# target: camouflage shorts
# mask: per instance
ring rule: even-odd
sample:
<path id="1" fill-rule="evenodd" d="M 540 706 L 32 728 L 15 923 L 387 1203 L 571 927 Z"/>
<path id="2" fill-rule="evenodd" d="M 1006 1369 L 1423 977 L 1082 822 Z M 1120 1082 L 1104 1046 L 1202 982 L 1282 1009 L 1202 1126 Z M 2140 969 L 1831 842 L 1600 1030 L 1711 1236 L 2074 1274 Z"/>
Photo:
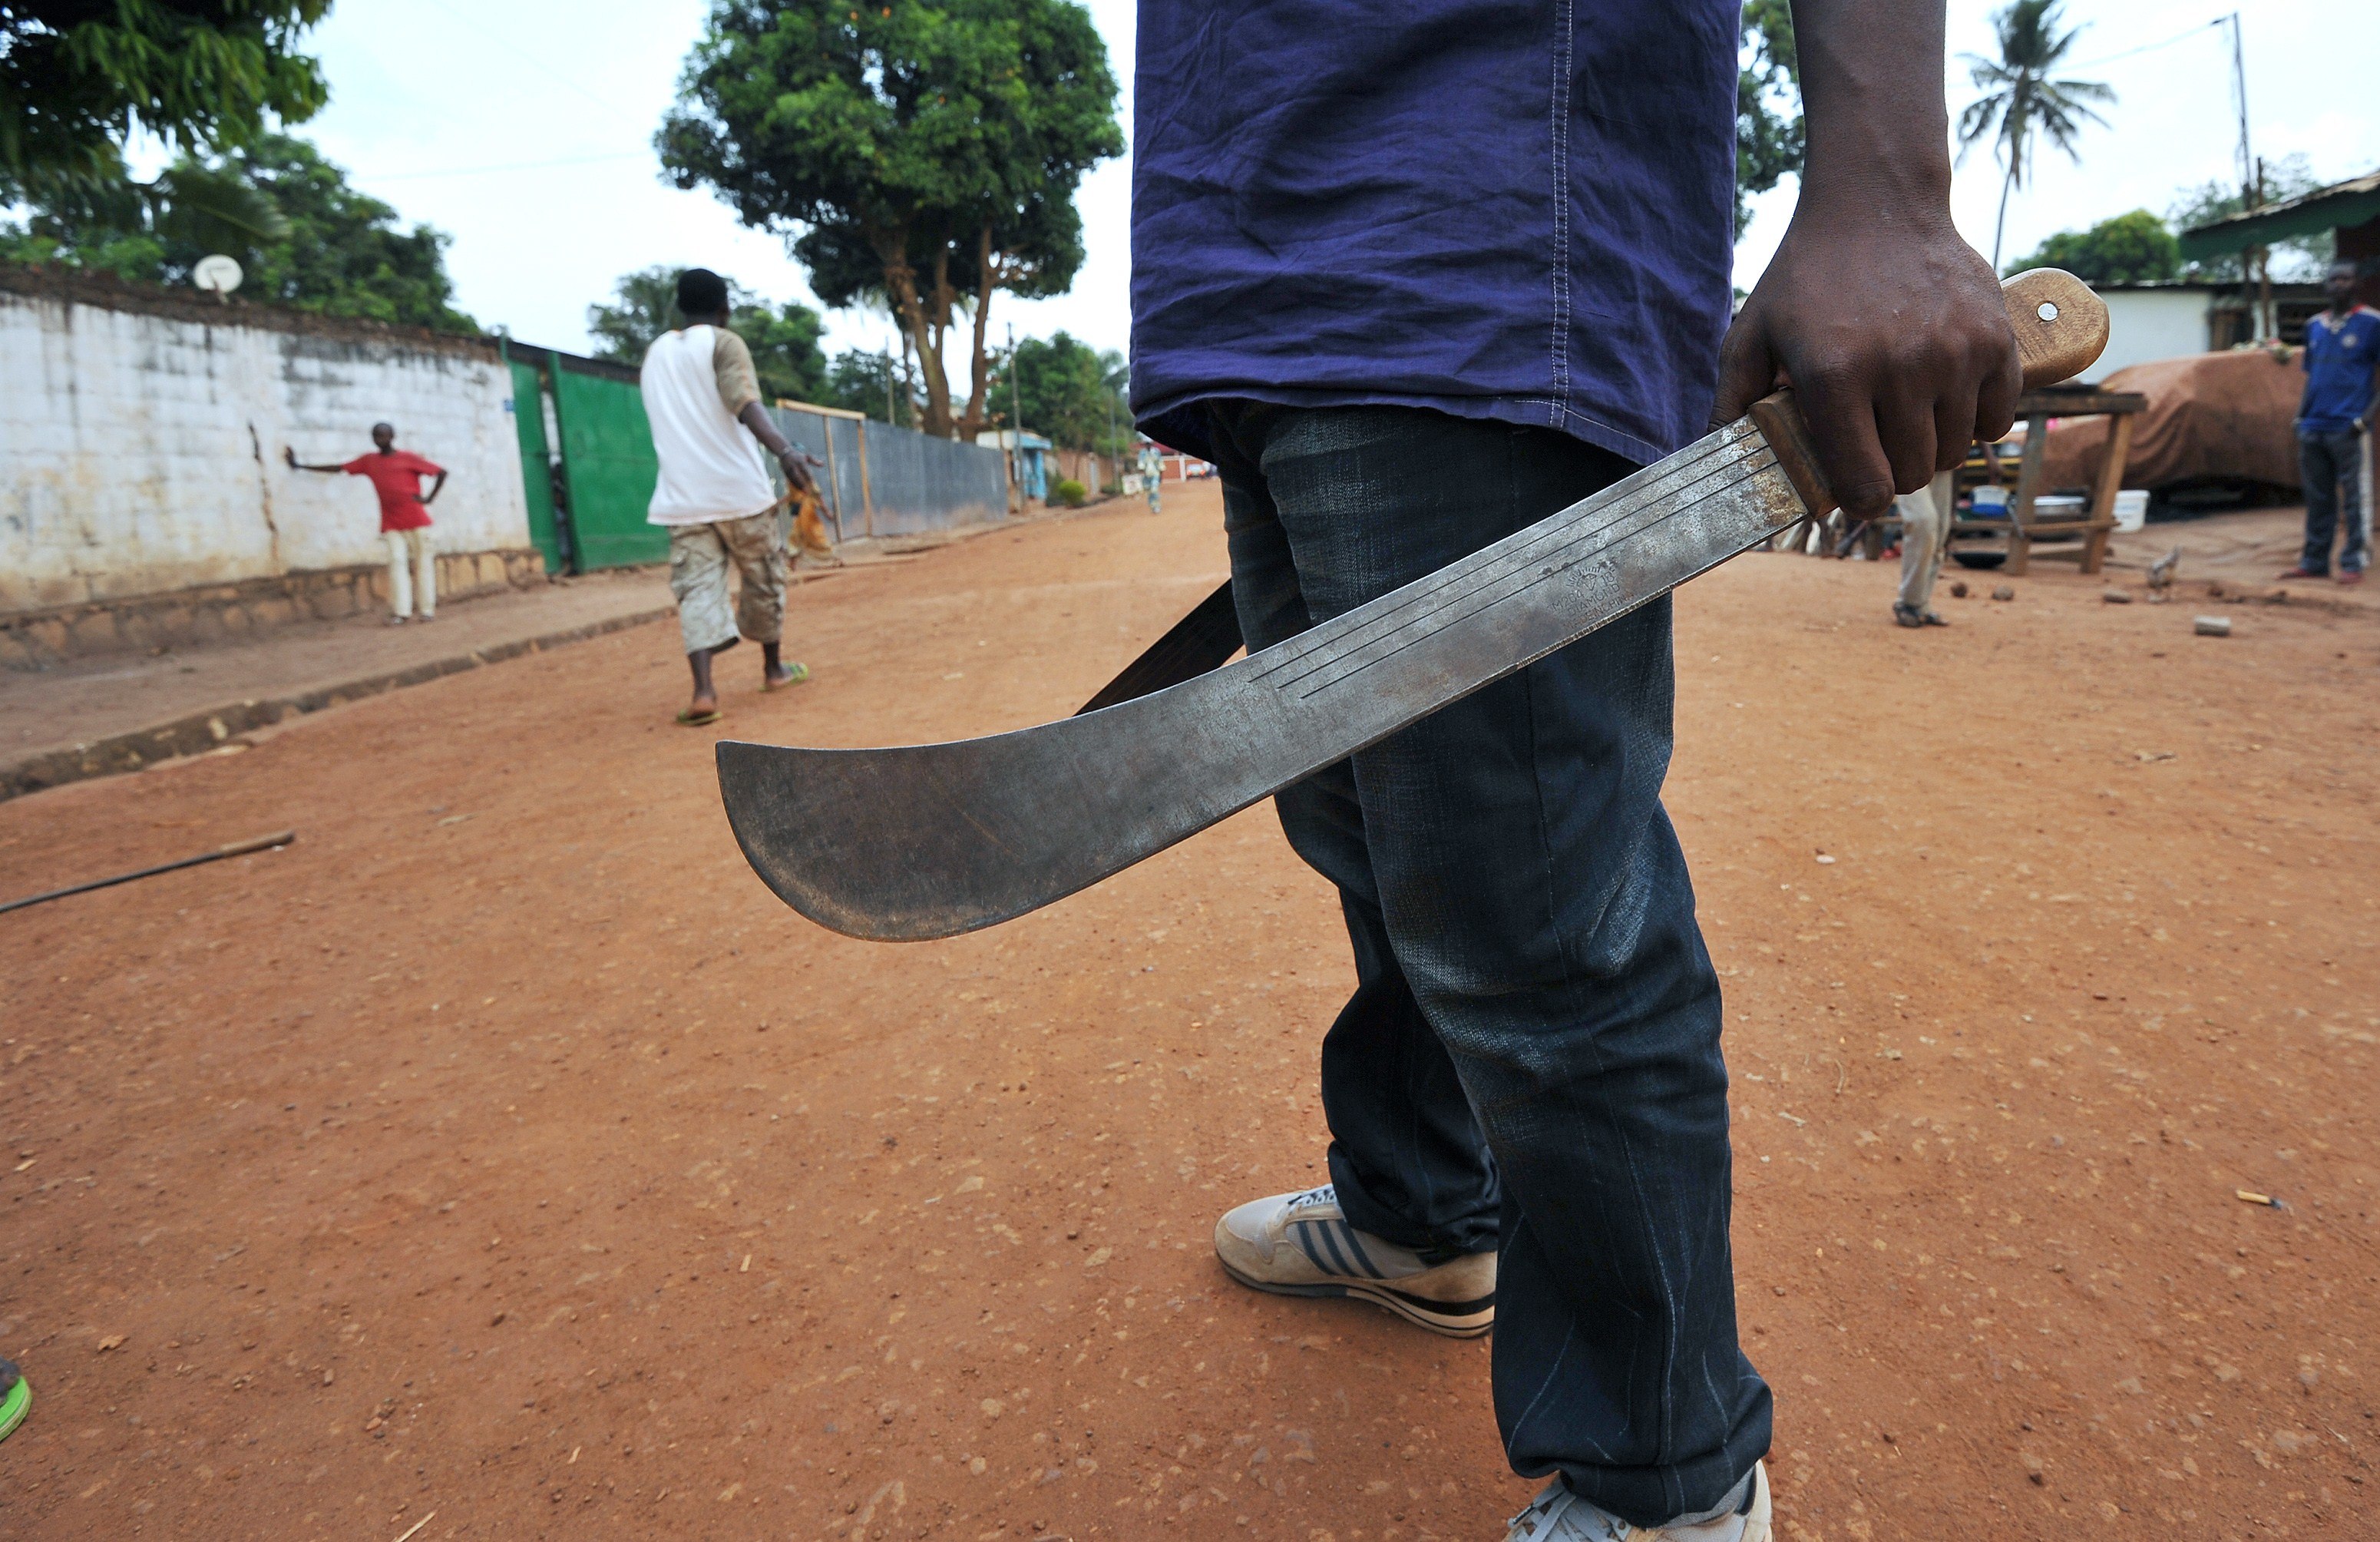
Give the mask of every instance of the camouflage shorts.
<path id="1" fill-rule="evenodd" d="M 782 637 L 788 563 L 778 516 L 772 510 L 745 518 L 670 528 L 670 588 L 678 606 L 685 649 L 689 653 L 721 648 L 739 636 L 759 643 L 777 643 Z M 730 567 L 740 575 L 740 588 L 732 613 L 727 597 Z"/>

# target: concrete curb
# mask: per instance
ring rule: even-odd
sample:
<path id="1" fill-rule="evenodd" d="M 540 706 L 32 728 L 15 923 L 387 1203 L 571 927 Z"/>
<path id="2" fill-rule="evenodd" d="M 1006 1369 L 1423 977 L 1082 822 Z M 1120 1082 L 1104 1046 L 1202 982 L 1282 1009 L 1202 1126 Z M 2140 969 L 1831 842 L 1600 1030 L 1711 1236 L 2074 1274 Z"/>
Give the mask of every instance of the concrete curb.
<path id="1" fill-rule="evenodd" d="M 0 768 L 0 801 L 66 783 L 141 770 L 160 762 L 212 749 L 237 735 L 342 704 L 671 617 L 675 607 L 662 606 L 528 638 L 510 641 L 386 673 L 371 674 L 285 697 L 228 704 L 198 711 L 170 722 L 34 756 Z"/>

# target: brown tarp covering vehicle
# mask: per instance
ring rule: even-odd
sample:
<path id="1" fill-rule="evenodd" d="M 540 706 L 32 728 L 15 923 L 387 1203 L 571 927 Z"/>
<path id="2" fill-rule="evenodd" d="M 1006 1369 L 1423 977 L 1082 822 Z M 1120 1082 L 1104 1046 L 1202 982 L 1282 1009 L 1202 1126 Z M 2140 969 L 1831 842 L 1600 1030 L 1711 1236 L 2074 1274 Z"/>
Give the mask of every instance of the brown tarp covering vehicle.
<path id="1" fill-rule="evenodd" d="M 2292 492 L 2301 485 L 2294 422 L 2305 379 L 2294 355 L 2284 364 L 2264 349 L 2245 349 L 2148 362 L 2115 371 L 2100 384 L 2105 391 L 2143 393 L 2148 405 L 2136 419 L 2122 487 L 2153 491 L 2212 483 L 2253 484 Z M 2045 490 L 2079 490 L 2095 486 L 2104 455 L 2111 419 L 2102 417 L 2070 420 L 2051 430 L 2043 466 Z"/>

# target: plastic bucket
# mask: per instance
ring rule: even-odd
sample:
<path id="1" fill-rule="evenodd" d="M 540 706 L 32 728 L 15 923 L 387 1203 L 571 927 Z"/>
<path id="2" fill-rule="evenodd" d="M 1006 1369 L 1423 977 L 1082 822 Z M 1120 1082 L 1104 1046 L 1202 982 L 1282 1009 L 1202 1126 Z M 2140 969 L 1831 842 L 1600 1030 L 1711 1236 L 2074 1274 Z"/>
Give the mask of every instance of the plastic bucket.
<path id="1" fill-rule="evenodd" d="M 2120 531 L 2138 531 L 2145 527 L 2150 493 L 2144 490 L 2124 490 L 2117 492 L 2114 504 L 2114 515 L 2116 528 Z"/>

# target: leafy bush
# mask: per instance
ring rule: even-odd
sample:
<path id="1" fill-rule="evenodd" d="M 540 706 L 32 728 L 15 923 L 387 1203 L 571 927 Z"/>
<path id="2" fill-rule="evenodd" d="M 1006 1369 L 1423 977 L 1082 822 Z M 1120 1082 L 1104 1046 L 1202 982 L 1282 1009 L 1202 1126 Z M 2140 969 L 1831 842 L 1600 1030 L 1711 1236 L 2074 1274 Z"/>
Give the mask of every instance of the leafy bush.
<path id="1" fill-rule="evenodd" d="M 2035 252 L 2010 265 L 2010 273 L 2033 267 L 2064 268 L 2087 283 L 2126 283 L 2169 280 L 2179 276 L 2181 266 L 2177 238 L 2163 220 L 2144 208 L 2105 220 L 2084 232 L 2061 232 L 2048 237 Z"/>
<path id="2" fill-rule="evenodd" d="M 1054 499 L 1071 508 L 1083 507 L 1087 498 L 1087 490 L 1085 484 L 1079 480 L 1069 478 L 1057 482 L 1053 491 Z"/>

